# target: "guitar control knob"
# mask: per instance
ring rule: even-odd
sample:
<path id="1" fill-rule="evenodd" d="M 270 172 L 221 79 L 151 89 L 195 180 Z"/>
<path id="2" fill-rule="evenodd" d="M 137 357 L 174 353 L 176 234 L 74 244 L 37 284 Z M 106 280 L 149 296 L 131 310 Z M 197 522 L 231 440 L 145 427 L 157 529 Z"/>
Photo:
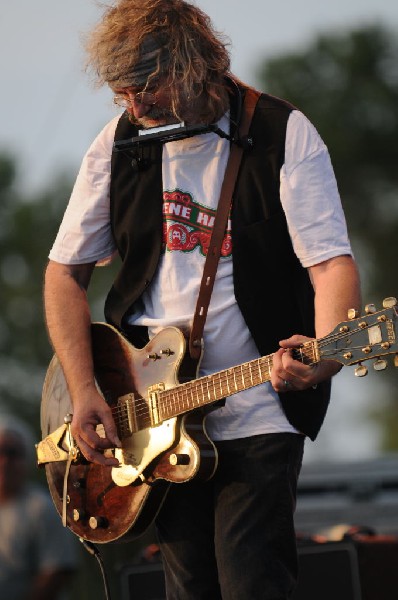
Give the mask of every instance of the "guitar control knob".
<path id="1" fill-rule="evenodd" d="M 74 522 L 77 522 L 85 520 L 87 517 L 87 512 L 82 509 L 74 509 L 73 512 L 73 518 Z"/>
<path id="2" fill-rule="evenodd" d="M 90 528 L 94 530 L 100 528 L 106 528 L 108 525 L 108 521 L 106 518 L 101 516 L 97 517 L 92 516 L 89 520 L 89 524 Z"/>
<path id="3" fill-rule="evenodd" d="M 355 376 L 359 377 L 363 377 L 367 375 L 368 374 L 368 370 L 365 366 L 361 365 L 355 369 Z"/>
<path id="4" fill-rule="evenodd" d="M 170 348 L 166 348 L 168 349 L 160 350 L 160 354 L 166 356 L 171 356 L 175 354 Z"/>
<path id="5" fill-rule="evenodd" d="M 172 466 L 183 465 L 188 465 L 190 461 L 190 458 L 188 454 L 182 453 L 172 453 L 169 458 L 169 462 Z"/>

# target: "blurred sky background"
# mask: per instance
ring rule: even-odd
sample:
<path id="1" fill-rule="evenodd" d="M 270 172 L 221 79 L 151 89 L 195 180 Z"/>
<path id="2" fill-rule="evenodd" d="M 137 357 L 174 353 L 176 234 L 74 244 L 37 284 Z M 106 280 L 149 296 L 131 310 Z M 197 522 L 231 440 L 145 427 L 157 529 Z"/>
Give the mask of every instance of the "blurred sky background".
<path id="1" fill-rule="evenodd" d="M 20 187 L 27 193 L 44 188 L 60 170 L 75 173 L 82 157 L 90 142 L 106 122 L 116 114 L 109 90 L 95 90 L 84 71 L 81 37 L 99 17 L 102 11 L 100 4 L 90 0 L 14 0 L 10 3 L 3 0 L 0 12 L 0 54 L 1 76 L 0 111 L 1 117 L 0 150 L 10 152 L 17 159 Z M 348 30 L 370 23 L 386 24 L 398 32 L 398 2 L 394 0 L 335 0 L 331 2 L 316 0 L 286 0 L 280 3 L 263 0 L 199 0 L 195 3 L 210 15 L 216 27 L 231 39 L 232 69 L 240 78 L 254 85 L 258 84 L 256 68 L 260 62 L 286 52 L 303 49 L 322 32 Z M 317 442 L 310 445 L 308 456 L 340 460 L 372 457 L 377 453 L 378 438 L 377 429 L 365 420 L 364 411 L 383 396 L 383 376 L 375 373 L 362 380 L 355 378 L 352 368 L 346 368 L 336 379 L 332 406 L 325 427 Z"/>

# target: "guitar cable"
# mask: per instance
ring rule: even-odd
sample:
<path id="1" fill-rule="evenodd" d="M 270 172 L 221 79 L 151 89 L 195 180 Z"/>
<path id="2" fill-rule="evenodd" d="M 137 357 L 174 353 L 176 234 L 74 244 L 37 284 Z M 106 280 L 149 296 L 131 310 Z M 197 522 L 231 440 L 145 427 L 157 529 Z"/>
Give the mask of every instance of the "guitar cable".
<path id="1" fill-rule="evenodd" d="M 89 541 L 79 537 L 79 540 L 87 551 L 90 554 L 95 557 L 99 565 L 102 576 L 104 588 L 105 596 L 105 600 L 111 600 L 111 597 L 109 585 L 104 565 L 100 552 L 96 545 Z"/>

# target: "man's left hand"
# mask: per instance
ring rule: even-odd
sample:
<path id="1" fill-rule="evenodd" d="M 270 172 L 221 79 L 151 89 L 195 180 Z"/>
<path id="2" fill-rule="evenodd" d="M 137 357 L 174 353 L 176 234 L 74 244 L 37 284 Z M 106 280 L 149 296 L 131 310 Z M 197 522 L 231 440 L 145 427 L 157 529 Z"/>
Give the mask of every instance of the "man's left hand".
<path id="1" fill-rule="evenodd" d="M 323 381 L 328 379 L 338 373 L 341 368 L 340 362 L 330 360 L 326 360 L 313 365 L 307 365 L 293 358 L 292 349 L 300 347 L 304 343 L 310 341 L 310 338 L 300 335 L 294 335 L 288 339 L 279 341 L 281 347 L 273 356 L 273 367 L 271 373 L 271 383 L 275 391 L 284 393 L 291 391 L 304 390 L 314 386 Z"/>

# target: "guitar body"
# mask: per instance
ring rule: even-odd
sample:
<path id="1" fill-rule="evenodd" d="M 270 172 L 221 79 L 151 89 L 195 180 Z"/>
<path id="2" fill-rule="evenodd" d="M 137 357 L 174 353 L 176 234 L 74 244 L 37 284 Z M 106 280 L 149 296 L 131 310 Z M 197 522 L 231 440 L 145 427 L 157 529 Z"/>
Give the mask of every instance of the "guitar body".
<path id="1" fill-rule="evenodd" d="M 66 460 L 56 460 L 45 465 L 50 492 L 59 514 L 63 515 L 63 498 L 66 497 L 66 525 L 78 536 L 96 543 L 133 539 L 142 534 L 156 517 L 171 483 L 182 483 L 197 477 L 206 480 L 212 476 L 217 466 L 216 449 L 206 434 L 204 425 L 205 413 L 197 410 L 156 423 L 156 404 L 154 400 L 158 389 L 167 390 L 177 386 L 185 352 L 185 339 L 178 329 L 171 327 L 164 329 L 142 349 L 136 349 L 114 328 L 103 323 L 92 324 L 93 352 L 96 382 L 101 392 L 116 417 L 123 448 L 114 451 L 121 467 L 106 467 L 85 461 L 83 457 L 71 462 L 64 493 L 65 474 L 68 468 Z M 65 416 L 74 413 L 62 369 L 55 355 L 48 369 L 43 389 L 41 420 L 43 439 L 63 425 Z M 101 436 L 101 425 L 97 431 Z"/>

